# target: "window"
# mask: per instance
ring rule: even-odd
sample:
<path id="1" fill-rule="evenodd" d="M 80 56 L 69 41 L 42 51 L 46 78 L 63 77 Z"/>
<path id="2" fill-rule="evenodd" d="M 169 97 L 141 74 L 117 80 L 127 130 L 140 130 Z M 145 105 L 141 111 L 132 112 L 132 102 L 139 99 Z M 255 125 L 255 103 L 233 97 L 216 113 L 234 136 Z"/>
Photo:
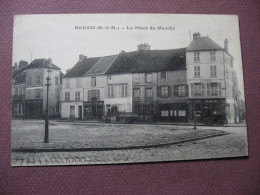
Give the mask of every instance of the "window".
<path id="1" fill-rule="evenodd" d="M 166 80 L 166 72 L 161 72 L 161 80 Z"/>
<path id="2" fill-rule="evenodd" d="M 186 90 L 185 85 L 181 85 L 177 86 L 177 93 L 179 97 L 185 97 L 186 95 Z"/>
<path id="3" fill-rule="evenodd" d="M 31 97 L 31 90 L 27 90 L 27 98 L 30 99 Z"/>
<path id="4" fill-rule="evenodd" d="M 169 87 L 167 86 L 162 86 L 161 89 L 161 97 L 169 97 Z"/>
<path id="5" fill-rule="evenodd" d="M 214 51 L 210 51 L 210 61 L 216 61 L 216 52 Z"/>
<path id="6" fill-rule="evenodd" d="M 152 99 L 153 95 L 152 88 L 146 88 L 145 91 L 145 98 L 148 99 Z"/>
<path id="7" fill-rule="evenodd" d="M 96 86 L 96 77 L 91 77 L 91 86 L 94 87 Z"/>
<path id="8" fill-rule="evenodd" d="M 99 99 L 100 93 L 100 91 L 98 90 L 88 90 L 88 101 L 99 101 L 100 97 Z"/>
<path id="9" fill-rule="evenodd" d="M 152 81 L 152 74 L 150 73 L 148 74 L 146 74 L 146 81 L 147 83 L 151 83 Z"/>
<path id="10" fill-rule="evenodd" d="M 19 88 L 17 88 L 19 87 L 15 88 L 15 95 L 18 95 L 19 91 L 18 93 Z"/>
<path id="11" fill-rule="evenodd" d="M 205 84 L 203 83 L 191 83 L 191 96 L 205 96 Z"/>
<path id="12" fill-rule="evenodd" d="M 221 83 L 210 83 L 210 92 L 211 96 L 221 96 Z"/>
<path id="13" fill-rule="evenodd" d="M 113 97 L 113 86 L 108 86 L 108 97 L 111 98 Z"/>
<path id="14" fill-rule="evenodd" d="M 37 75 L 36 77 L 36 81 L 37 85 L 40 85 L 41 84 L 41 80 L 40 75 Z"/>
<path id="15" fill-rule="evenodd" d="M 128 89 L 127 85 L 123 85 L 122 88 L 122 97 L 127 97 L 127 93 Z"/>
<path id="16" fill-rule="evenodd" d="M 59 81 L 58 77 L 55 77 L 55 85 L 58 85 Z"/>
<path id="17" fill-rule="evenodd" d="M 200 66 L 194 66 L 194 77 L 200 77 Z"/>
<path id="18" fill-rule="evenodd" d="M 31 76 L 29 76 L 27 82 L 28 85 L 31 85 Z"/>
<path id="19" fill-rule="evenodd" d="M 70 88 L 70 82 L 71 80 L 67 78 L 66 80 L 65 78 L 65 86 L 66 88 Z"/>
<path id="20" fill-rule="evenodd" d="M 40 89 L 36 89 L 36 99 L 40 99 L 41 93 Z"/>
<path id="21" fill-rule="evenodd" d="M 186 110 L 178 110 L 178 116 L 186 116 Z"/>
<path id="22" fill-rule="evenodd" d="M 216 77 L 217 75 L 216 65 L 212 65 L 211 67 L 210 65 L 210 73 L 211 77 Z"/>
<path id="23" fill-rule="evenodd" d="M 134 99 L 139 99 L 141 96 L 140 89 L 133 89 L 133 95 Z"/>
<path id="24" fill-rule="evenodd" d="M 80 92 L 75 92 L 75 101 L 80 101 Z"/>
<path id="25" fill-rule="evenodd" d="M 200 60 L 200 53 L 198 52 L 194 52 L 194 62 L 199 62 Z"/>
<path id="26" fill-rule="evenodd" d="M 133 77 L 133 83 L 140 83 L 140 75 L 138 74 L 134 74 Z"/>
<path id="27" fill-rule="evenodd" d="M 70 100 L 70 92 L 65 92 L 65 101 L 69 102 Z"/>
<path id="28" fill-rule="evenodd" d="M 169 114 L 168 110 L 162 110 L 161 112 L 161 116 L 165 116 L 163 117 L 168 116 L 169 116 Z"/>

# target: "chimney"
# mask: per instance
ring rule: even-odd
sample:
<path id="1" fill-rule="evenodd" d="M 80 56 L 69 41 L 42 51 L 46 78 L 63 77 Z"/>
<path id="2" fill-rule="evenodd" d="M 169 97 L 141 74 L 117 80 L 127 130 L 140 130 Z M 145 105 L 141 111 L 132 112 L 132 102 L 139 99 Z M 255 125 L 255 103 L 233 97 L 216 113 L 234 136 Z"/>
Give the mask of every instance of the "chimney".
<path id="1" fill-rule="evenodd" d="M 146 50 L 150 50 L 150 45 L 149 45 L 146 43 L 142 44 L 140 44 L 137 46 L 137 50 L 140 51 Z"/>
<path id="2" fill-rule="evenodd" d="M 228 41 L 227 37 L 224 41 L 224 50 L 227 51 L 228 51 Z"/>
<path id="3" fill-rule="evenodd" d="M 125 50 L 121 50 L 120 54 L 121 52 L 121 54 L 125 53 Z"/>
<path id="4" fill-rule="evenodd" d="M 19 68 L 17 63 L 16 61 L 13 67 L 13 71 L 20 69 Z"/>
<path id="5" fill-rule="evenodd" d="M 201 35 L 198 31 L 197 33 L 193 33 L 193 40 L 201 36 Z"/>
<path id="6" fill-rule="evenodd" d="M 20 61 L 19 62 L 19 69 L 20 69 L 28 65 L 28 62 L 23 60 L 22 60 Z M 17 65 L 17 64 L 16 63 L 16 65 Z"/>
<path id="7" fill-rule="evenodd" d="M 79 57 L 79 61 L 81 61 L 87 58 L 88 57 L 82 54 L 80 54 Z"/>

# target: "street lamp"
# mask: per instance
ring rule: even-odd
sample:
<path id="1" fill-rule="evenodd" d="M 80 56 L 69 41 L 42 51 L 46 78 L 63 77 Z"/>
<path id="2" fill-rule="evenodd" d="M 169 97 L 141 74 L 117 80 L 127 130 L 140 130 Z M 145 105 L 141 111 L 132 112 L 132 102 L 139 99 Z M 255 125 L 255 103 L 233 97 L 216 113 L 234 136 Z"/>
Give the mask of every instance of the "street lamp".
<path id="1" fill-rule="evenodd" d="M 50 80 L 49 73 L 52 71 L 49 69 L 47 70 L 48 74 L 48 77 L 46 78 L 47 82 L 47 84 L 45 84 L 47 87 L 47 94 L 46 109 L 45 124 L 45 132 L 44 143 L 49 143 L 49 119 L 48 106 L 49 90 L 49 86 L 51 85 L 50 82 L 51 78 Z"/>

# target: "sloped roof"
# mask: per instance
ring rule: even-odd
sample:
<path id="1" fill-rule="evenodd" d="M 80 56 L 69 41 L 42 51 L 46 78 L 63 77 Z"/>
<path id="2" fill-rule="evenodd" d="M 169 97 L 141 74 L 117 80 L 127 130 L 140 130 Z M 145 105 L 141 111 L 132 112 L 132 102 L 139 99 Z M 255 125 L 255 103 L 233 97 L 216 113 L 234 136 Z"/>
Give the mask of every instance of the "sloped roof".
<path id="1" fill-rule="evenodd" d="M 201 36 L 196 38 L 195 38 L 188 47 L 186 51 L 194 51 L 211 50 L 223 50 L 223 48 L 213 41 L 210 37 L 206 36 Z"/>
<path id="2" fill-rule="evenodd" d="M 113 63 L 118 56 L 119 55 L 114 55 L 110 56 L 105 56 L 100 59 L 88 72 L 87 71 L 85 75 L 89 75 L 104 74 L 109 68 Z"/>
<path id="3" fill-rule="evenodd" d="M 37 59 L 33 60 L 27 67 L 26 65 L 26 69 L 39 68 L 48 68 L 58 70 L 60 70 L 60 68 L 52 63 L 50 63 L 50 60 L 42 59 Z"/>
<path id="4" fill-rule="evenodd" d="M 92 58 L 86 58 L 80 61 L 78 61 L 76 65 L 72 68 L 71 69 L 71 70 L 64 75 L 63 78 L 76 77 L 80 77 L 82 76 L 92 68 L 101 58 L 102 57 L 96 57 Z"/>
<path id="5" fill-rule="evenodd" d="M 182 70 L 186 68 L 186 60 L 185 49 L 187 48 L 179 48 L 181 49 L 159 50 L 148 50 L 131 52 L 125 53 L 121 53 L 110 67 L 106 73 L 107 74 L 133 73 L 158 72 L 156 71 L 167 71 Z"/>

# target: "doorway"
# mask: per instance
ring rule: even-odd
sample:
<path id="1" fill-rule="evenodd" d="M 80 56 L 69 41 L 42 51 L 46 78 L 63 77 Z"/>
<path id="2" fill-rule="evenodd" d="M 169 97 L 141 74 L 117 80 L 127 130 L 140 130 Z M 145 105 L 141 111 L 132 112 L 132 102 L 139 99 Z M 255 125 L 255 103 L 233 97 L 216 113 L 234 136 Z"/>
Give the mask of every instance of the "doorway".
<path id="1" fill-rule="evenodd" d="M 81 119 L 82 119 L 82 106 L 79 106 L 78 109 L 78 118 Z"/>
<path id="2" fill-rule="evenodd" d="M 74 119 L 75 117 L 75 106 L 70 106 L 70 118 Z"/>

